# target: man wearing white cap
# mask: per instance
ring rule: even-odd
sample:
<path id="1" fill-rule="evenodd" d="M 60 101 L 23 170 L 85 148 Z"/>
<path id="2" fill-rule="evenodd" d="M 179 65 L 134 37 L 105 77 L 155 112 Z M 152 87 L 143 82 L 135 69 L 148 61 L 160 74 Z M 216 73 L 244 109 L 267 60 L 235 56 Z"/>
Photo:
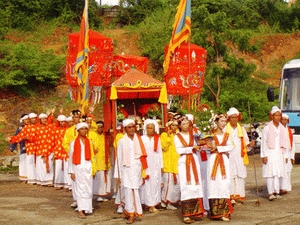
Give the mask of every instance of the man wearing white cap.
<path id="1" fill-rule="evenodd" d="M 96 171 L 94 155 L 94 147 L 92 141 L 87 137 L 88 131 L 88 124 L 84 122 L 76 124 L 76 129 L 78 132 L 78 136 L 71 142 L 69 155 L 70 157 L 70 162 L 68 171 L 70 175 L 72 180 L 74 181 L 73 190 L 75 194 L 77 202 L 78 217 L 82 219 L 86 219 L 86 213 L 92 213 L 93 183 L 93 176 L 95 175 Z"/>
<path id="2" fill-rule="evenodd" d="M 156 213 L 160 211 L 154 206 L 160 205 L 161 201 L 161 186 L 162 182 L 161 177 L 161 171 L 163 167 L 162 151 L 159 133 L 159 126 L 156 120 L 150 119 L 146 119 L 144 122 L 143 136 L 141 137 L 146 150 L 148 167 L 147 170 L 147 175 L 149 175 L 149 178 L 144 180 L 146 181 L 143 184 L 140 188 L 140 192 L 141 200 L 142 204 L 149 208 L 149 212 Z"/>
<path id="3" fill-rule="evenodd" d="M 139 188 L 142 183 L 142 174 L 146 175 L 141 170 L 145 171 L 147 167 L 146 155 L 146 151 L 141 139 L 139 135 L 135 133 L 136 127 L 134 120 L 130 119 L 123 120 L 123 125 L 125 133 L 123 137 L 119 140 L 117 150 L 117 157 L 115 165 L 114 176 L 118 181 L 121 185 L 121 191 L 120 196 L 121 200 L 125 203 L 123 214 L 123 218 L 127 219 L 127 224 L 130 224 L 134 222 L 135 216 L 141 218 L 143 212 L 141 204 L 139 192 Z"/>
<path id="4" fill-rule="evenodd" d="M 27 179 L 26 164 L 26 151 L 25 140 L 23 139 L 19 144 L 20 149 L 19 156 L 19 179 L 24 182 L 21 183 L 27 183 Z M 15 133 L 15 135 L 19 134 L 24 127 L 30 123 L 29 119 L 28 114 L 22 114 L 20 120 L 20 125 L 17 129 Z M 15 144 L 10 144 L 9 150 L 13 152 L 16 148 L 17 147 L 17 143 L 13 143 Z"/>
<path id="5" fill-rule="evenodd" d="M 63 138 L 65 133 L 68 126 L 66 122 L 67 117 L 63 115 L 59 115 L 57 118 L 56 124 L 53 128 L 54 135 L 53 133 L 54 141 L 53 145 L 54 157 L 55 166 L 54 173 L 55 177 L 54 178 L 54 186 L 57 190 L 65 188 L 68 189 L 72 188 L 71 187 L 71 183 L 70 176 L 68 176 L 68 154 L 64 149 L 62 145 Z"/>
<path id="6" fill-rule="evenodd" d="M 26 152 L 26 167 L 27 179 L 27 183 L 31 185 L 36 184 L 36 170 L 35 163 L 36 145 L 35 147 L 36 142 L 34 141 L 29 141 L 29 139 L 33 136 L 34 136 L 36 129 L 37 118 L 37 114 L 33 113 L 29 113 L 28 117 L 30 122 L 30 124 L 26 125 L 19 134 L 16 135 L 12 137 L 11 136 L 10 143 L 17 143 L 23 140 L 25 140 Z"/>
<path id="7" fill-rule="evenodd" d="M 287 114 L 282 114 L 281 124 L 286 128 L 287 136 L 287 145 L 288 147 L 286 156 L 287 156 L 285 163 L 285 167 L 287 175 L 287 176 L 285 179 L 284 177 L 280 179 L 280 195 L 286 194 L 287 192 L 292 190 L 291 181 L 291 173 L 295 158 L 295 145 L 293 137 L 293 133 L 292 129 L 288 126 L 287 125 L 289 122 L 289 118 Z"/>
<path id="8" fill-rule="evenodd" d="M 271 201 L 277 198 L 281 198 L 280 191 L 280 178 L 286 178 L 285 164 L 285 160 L 288 149 L 287 140 L 287 133 L 285 127 L 280 123 L 282 115 L 280 110 L 277 106 L 273 106 L 270 113 L 272 120 L 264 127 L 262 135 L 261 151 L 260 155 L 261 155 L 263 165 L 262 168 L 262 175 L 266 180 L 269 200 Z"/>
<path id="9" fill-rule="evenodd" d="M 254 140 L 250 142 L 246 131 L 240 124 L 241 123 L 237 122 L 241 120 L 241 113 L 235 108 L 233 107 L 227 112 L 228 122 L 225 128 L 225 132 L 229 134 L 229 140 L 234 147 L 233 150 L 229 152 L 229 156 L 231 180 L 231 188 L 230 193 L 231 193 L 230 197 L 233 204 L 237 202 L 238 203 L 242 203 L 245 199 L 245 179 L 247 176 L 246 167 L 249 163 L 248 158 L 248 147 L 253 147 L 255 143 Z"/>

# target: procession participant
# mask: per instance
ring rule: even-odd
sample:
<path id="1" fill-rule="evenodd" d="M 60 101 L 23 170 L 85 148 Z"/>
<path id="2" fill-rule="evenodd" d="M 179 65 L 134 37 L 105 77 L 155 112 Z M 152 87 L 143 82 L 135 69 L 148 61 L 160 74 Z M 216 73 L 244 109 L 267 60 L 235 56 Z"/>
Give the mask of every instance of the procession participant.
<path id="1" fill-rule="evenodd" d="M 73 187 L 77 202 L 78 217 L 82 219 L 86 219 L 86 214 L 92 213 L 93 209 L 92 205 L 93 191 L 93 177 L 96 171 L 94 157 L 94 148 L 93 144 L 87 136 L 88 130 L 88 126 L 86 122 L 82 122 L 75 125 L 78 132 L 78 136 L 72 141 L 70 145 L 69 160 L 69 173 L 74 183 Z"/>
<path id="2" fill-rule="evenodd" d="M 205 210 L 206 210 L 205 214 L 209 211 L 210 207 L 209 208 L 209 203 L 207 195 L 207 164 L 208 154 L 209 154 L 202 146 L 199 152 L 198 150 L 196 153 L 198 157 L 200 164 L 201 171 L 199 171 L 201 175 L 202 184 L 203 192 L 203 205 Z M 189 121 L 189 128 L 193 133 L 195 139 L 198 145 L 202 145 L 201 146 L 206 144 L 206 141 L 203 142 L 201 139 L 201 132 L 195 125 L 195 117 L 191 114 L 187 114 L 185 115 Z"/>
<path id="3" fill-rule="evenodd" d="M 110 153 L 109 151 L 110 143 L 109 137 L 104 132 L 104 122 L 102 121 L 97 121 L 96 124 L 98 127 L 97 131 L 96 131 L 98 135 L 99 149 L 96 155 L 96 167 L 97 171 L 95 176 L 94 179 L 94 194 L 98 196 L 97 201 L 99 202 L 108 201 L 108 196 L 111 192 L 111 181 L 112 177 Z"/>
<path id="4" fill-rule="evenodd" d="M 229 139 L 229 135 L 223 131 L 223 130 L 227 123 L 227 119 L 226 115 L 222 114 L 218 114 L 215 118 L 215 122 L 218 127 L 214 130 L 213 137 L 213 141 L 211 145 L 210 155 L 207 162 L 207 175 L 208 179 L 207 183 L 208 189 L 208 196 L 210 207 L 210 220 L 219 219 L 223 221 L 230 221 L 230 215 L 233 211 L 232 206 L 230 200 L 230 170 L 228 154 L 233 148 Z"/>
<path id="5" fill-rule="evenodd" d="M 71 114 L 73 119 L 73 122 L 74 124 L 66 130 L 63 140 L 62 145 L 66 152 L 69 154 L 70 143 L 77 137 L 78 133 L 76 129 L 76 125 L 80 122 L 81 117 L 81 113 L 80 110 L 72 110 Z M 71 185 L 71 187 L 74 201 L 70 206 L 73 208 L 77 208 L 76 197 L 72 187 L 73 185 L 73 181 Z M 68 160 L 69 165 L 71 164 L 70 160 Z"/>
<path id="6" fill-rule="evenodd" d="M 118 179 L 118 181 L 121 185 L 122 194 L 122 198 L 124 206 L 123 217 L 128 221 L 125 223 L 129 224 L 133 223 L 136 217 L 141 218 L 143 213 L 142 206 L 140 201 L 139 188 L 142 183 L 142 174 L 146 175 L 145 174 L 145 170 L 147 167 L 146 155 L 146 151 L 140 136 L 135 133 L 136 129 L 135 123 L 133 119 L 126 119 L 122 121 L 125 133 L 123 137 L 119 140 L 117 150 L 117 155 L 114 174 L 114 177 Z"/>
<path id="7" fill-rule="evenodd" d="M 94 131 L 96 132 L 98 128 L 98 127 L 94 119 L 94 116 L 91 114 L 87 114 L 85 119 L 87 124 L 89 125 L 89 131 Z"/>
<path id="8" fill-rule="evenodd" d="M 287 136 L 287 145 L 288 147 L 287 152 L 286 156 L 287 155 L 285 166 L 287 177 L 285 178 L 282 177 L 280 180 L 280 195 L 287 194 L 287 192 L 292 190 L 291 181 L 291 173 L 295 158 L 295 144 L 294 142 L 292 129 L 288 126 L 287 125 L 289 122 L 289 118 L 287 114 L 282 114 L 281 124 L 286 128 Z"/>
<path id="9" fill-rule="evenodd" d="M 287 142 L 287 134 L 284 126 L 280 123 L 282 115 L 281 116 L 281 111 L 277 106 L 273 106 L 270 113 L 272 120 L 264 127 L 262 135 L 261 151 L 260 155 L 262 159 L 262 175 L 266 180 L 269 199 L 271 201 L 277 198 L 281 198 L 281 195 L 279 195 L 280 188 L 279 179 L 286 176 L 285 165 L 285 155 L 288 149 Z"/>
<path id="10" fill-rule="evenodd" d="M 53 155 L 52 143 L 53 137 L 51 134 L 51 130 L 49 126 L 48 125 L 48 117 L 46 114 L 42 113 L 39 116 L 39 122 L 36 127 L 35 133 L 32 139 L 36 141 L 36 167 L 37 183 L 42 185 L 43 186 L 53 186 L 53 165 L 52 161 Z M 31 140 L 30 138 L 28 139 Z"/>
<path id="11" fill-rule="evenodd" d="M 19 134 L 16 135 L 12 137 L 11 136 L 10 143 L 17 143 L 23 140 L 25 140 L 26 152 L 26 166 L 27 178 L 27 182 L 30 186 L 37 183 L 36 178 L 36 167 L 35 158 L 36 150 L 35 141 L 31 141 L 27 138 L 31 138 L 35 133 L 37 120 L 37 114 L 33 113 L 29 113 L 28 117 L 29 117 L 30 124 L 26 125 Z"/>
<path id="12" fill-rule="evenodd" d="M 144 180 L 144 184 L 140 187 L 141 203 L 147 208 L 149 208 L 149 212 L 153 213 L 157 213 L 160 211 L 154 206 L 160 205 L 161 201 L 161 183 L 162 185 L 161 176 L 161 171 L 163 167 L 162 155 L 162 151 L 159 134 L 159 126 L 156 120 L 150 119 L 146 119 L 144 122 L 143 136 L 141 137 L 146 150 L 147 158 L 147 162 L 148 166 L 147 171 L 148 178 Z"/>
<path id="13" fill-rule="evenodd" d="M 161 206 L 168 209 L 173 210 L 178 209 L 174 206 L 180 199 L 180 189 L 178 173 L 178 163 L 179 155 L 176 151 L 174 140 L 174 137 L 177 132 L 178 128 L 178 122 L 175 120 L 170 120 L 167 124 L 168 130 L 167 132 L 163 132 L 160 137 L 162 149 L 163 157 L 163 172 L 162 177 L 163 183 L 162 194 L 162 199 Z"/>
<path id="14" fill-rule="evenodd" d="M 193 133 L 189 128 L 189 122 L 186 117 L 182 117 L 179 121 L 180 132 L 175 135 L 174 140 L 177 152 L 180 156 L 178 163 L 179 178 L 180 182 L 181 198 L 181 202 L 183 222 L 187 224 L 193 223 L 196 220 L 202 220 L 203 215 L 204 211 L 202 202 L 203 194 L 200 172 L 200 166 L 198 158 L 195 152 L 201 148 L 195 142 L 194 138 Z"/>
<path id="15" fill-rule="evenodd" d="M 245 128 L 241 126 L 239 122 L 237 122 L 241 120 L 241 113 L 235 108 L 233 107 L 227 112 L 228 122 L 225 128 L 225 132 L 229 134 L 229 139 L 234 147 L 232 151 L 229 152 L 229 158 L 231 182 L 231 196 L 230 196 L 232 204 L 238 203 L 238 204 L 242 203 L 245 199 L 245 179 L 247 176 L 246 167 L 249 163 L 248 158 L 248 148 L 255 146 L 255 139 L 250 142 Z"/>
<path id="16" fill-rule="evenodd" d="M 65 188 L 68 189 L 71 187 L 70 176 L 68 176 L 68 155 L 62 145 L 62 143 L 66 130 L 68 127 L 66 120 L 67 118 L 63 115 L 59 115 L 57 118 L 56 125 L 53 130 L 54 142 L 53 141 L 54 154 L 55 170 L 54 175 L 55 173 L 54 180 L 54 186 L 57 190 Z"/>
<path id="17" fill-rule="evenodd" d="M 72 116 L 68 116 L 70 117 L 67 117 L 66 121 L 68 125 L 68 127 L 70 127 L 74 125 L 73 117 Z"/>
<path id="18" fill-rule="evenodd" d="M 119 182 L 114 178 L 112 183 L 114 183 L 113 188 L 114 186 L 114 194 L 113 199 L 115 196 L 115 203 L 118 207 L 117 211 L 115 212 L 119 213 L 123 213 L 123 207 L 121 203 L 122 203 L 121 195 L 122 191 L 121 190 L 121 186 Z M 123 137 L 124 133 L 123 132 L 123 128 L 121 124 L 119 124 L 116 129 L 117 131 L 117 133 L 114 140 L 113 144 L 114 150 L 114 154 L 113 159 L 114 159 L 113 163 L 114 174 L 115 172 L 116 166 L 117 149 L 119 140 Z"/>
<path id="19" fill-rule="evenodd" d="M 19 142 L 19 150 L 20 148 L 19 157 L 19 178 L 22 182 L 22 183 L 26 184 L 27 182 L 26 162 L 26 150 L 25 141 L 24 139 Z M 16 130 L 15 135 L 19 134 L 21 131 L 25 126 L 30 124 L 28 114 L 22 114 L 20 120 L 20 125 Z M 10 144 L 9 149 L 12 152 L 16 150 L 17 144 L 18 143 L 12 143 L 14 144 Z"/>

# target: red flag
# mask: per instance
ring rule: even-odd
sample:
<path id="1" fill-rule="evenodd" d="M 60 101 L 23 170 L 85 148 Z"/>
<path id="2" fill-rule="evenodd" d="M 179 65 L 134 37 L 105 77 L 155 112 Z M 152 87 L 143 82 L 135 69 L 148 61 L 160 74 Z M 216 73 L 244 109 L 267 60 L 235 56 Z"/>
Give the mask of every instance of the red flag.
<path id="1" fill-rule="evenodd" d="M 168 51 L 166 55 L 165 56 L 164 64 L 163 65 L 165 75 L 167 72 L 169 67 L 170 59 L 176 48 L 180 46 L 182 42 L 187 42 L 187 40 L 189 40 L 191 32 L 191 0 L 180 0 L 180 1 L 175 18 L 175 22 L 173 25 L 173 30 L 171 39 L 169 45 Z"/>
<path id="2" fill-rule="evenodd" d="M 88 18 L 88 0 L 85 0 L 85 6 L 82 17 L 80 31 L 79 42 L 78 47 L 78 51 L 75 68 L 74 69 L 74 76 L 77 77 L 77 81 L 80 89 L 80 96 L 78 97 L 78 101 L 81 105 L 82 109 L 82 113 L 85 113 L 85 109 L 88 105 L 89 93 L 89 75 L 88 70 L 89 56 L 88 58 L 89 50 L 89 38 L 88 33 L 89 29 Z"/>

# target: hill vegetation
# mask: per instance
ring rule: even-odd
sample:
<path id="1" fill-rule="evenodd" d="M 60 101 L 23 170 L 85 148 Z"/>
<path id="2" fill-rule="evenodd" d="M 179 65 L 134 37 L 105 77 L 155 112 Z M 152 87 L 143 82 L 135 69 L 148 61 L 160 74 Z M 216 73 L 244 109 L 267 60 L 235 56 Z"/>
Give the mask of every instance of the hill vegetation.
<path id="1" fill-rule="evenodd" d="M 206 104 L 216 112 L 226 112 L 230 107 L 235 106 L 243 113 L 243 122 L 249 122 L 248 101 L 251 107 L 251 116 L 253 121 L 268 121 L 268 112 L 272 104 L 277 104 L 267 102 L 266 91 L 268 86 L 277 86 L 279 81 L 281 68 L 290 59 L 299 57 L 300 2 L 290 5 L 282 0 L 204 0 L 202 1 L 192 1 L 192 29 L 191 42 L 207 49 L 207 67 L 205 77 L 205 85 L 201 97 L 201 103 Z M 5 131 L 11 132 L 17 123 L 19 116 L 24 112 L 34 111 L 41 112 L 48 107 L 61 106 L 67 109 L 77 105 L 67 100 L 67 89 L 65 79 L 65 62 L 68 34 L 79 30 L 80 21 L 85 1 L 57 0 L 11 0 L 0 2 L 0 79 L 1 99 L 0 121 L 4 121 L 0 128 L 2 144 L 8 144 L 4 141 Z M 163 74 L 162 65 L 164 57 L 164 48 L 170 39 L 175 15 L 179 0 L 121 0 L 118 17 L 108 22 L 103 17 L 99 16 L 100 8 L 95 1 L 89 0 L 89 19 L 90 27 L 114 39 L 116 53 L 137 54 L 149 57 L 151 66 L 148 72 L 158 79 L 163 80 Z M 122 29 L 115 29 L 121 25 Z"/>

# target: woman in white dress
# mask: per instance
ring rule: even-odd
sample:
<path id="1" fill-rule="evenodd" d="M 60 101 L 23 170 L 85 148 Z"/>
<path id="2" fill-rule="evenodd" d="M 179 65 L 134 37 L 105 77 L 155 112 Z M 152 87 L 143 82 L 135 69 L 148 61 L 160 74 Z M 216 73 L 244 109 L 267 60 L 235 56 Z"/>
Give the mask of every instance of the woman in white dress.
<path id="1" fill-rule="evenodd" d="M 233 148 L 229 140 L 229 134 L 223 131 L 227 123 L 227 117 L 223 114 L 218 114 L 215 119 L 215 122 L 217 126 L 213 133 L 213 143 L 210 154 L 207 164 L 207 172 L 208 196 L 210 208 L 210 220 L 219 219 L 225 221 L 229 221 L 231 212 L 233 212 L 232 207 L 230 200 L 230 170 L 228 154 Z"/>

